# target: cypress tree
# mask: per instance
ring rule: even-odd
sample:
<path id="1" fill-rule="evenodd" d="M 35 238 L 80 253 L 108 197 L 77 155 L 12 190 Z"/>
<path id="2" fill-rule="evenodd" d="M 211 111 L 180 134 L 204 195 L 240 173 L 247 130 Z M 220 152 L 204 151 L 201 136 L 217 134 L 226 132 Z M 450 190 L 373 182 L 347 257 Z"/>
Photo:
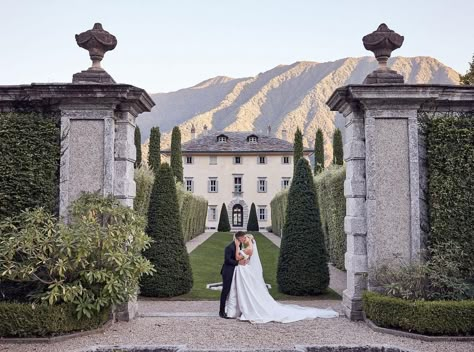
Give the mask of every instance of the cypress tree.
<path id="1" fill-rule="evenodd" d="M 151 129 L 148 156 L 148 164 L 151 169 L 157 174 L 160 167 L 161 161 L 160 143 L 161 137 L 160 131 L 159 127 L 154 127 Z"/>
<path id="2" fill-rule="evenodd" d="M 140 130 L 138 126 L 136 126 L 135 129 L 135 139 L 136 155 L 135 168 L 137 168 L 141 165 L 142 157 L 141 152 L 142 154 L 141 147 L 141 134 Z"/>
<path id="3" fill-rule="evenodd" d="M 314 295 L 324 292 L 329 284 L 329 274 L 327 252 L 325 247 L 323 231 L 322 231 L 316 191 L 311 170 L 308 161 L 302 158 L 299 162 L 289 190 L 287 211 L 281 244 L 277 275 L 277 281 L 281 292 L 293 295 Z"/>
<path id="4" fill-rule="evenodd" d="M 157 173 L 150 198 L 148 213 L 148 221 L 146 232 L 154 241 L 144 254 L 154 265 L 156 272 L 151 276 L 143 277 L 141 281 L 141 295 L 155 297 L 172 297 L 187 293 L 191 290 L 193 283 L 192 272 L 188 255 L 185 244 L 181 225 L 175 180 L 171 168 L 167 163 L 163 163 Z"/>
<path id="5" fill-rule="evenodd" d="M 294 137 L 294 170 L 294 174 L 296 170 L 296 166 L 299 160 L 299 159 L 303 158 L 303 146 L 302 133 L 300 129 L 298 127 Z"/>
<path id="6" fill-rule="evenodd" d="M 259 227 L 256 209 L 256 207 L 254 203 L 252 203 L 251 206 L 248 222 L 247 227 L 247 231 L 259 231 Z"/>
<path id="7" fill-rule="evenodd" d="M 324 170 L 324 142 L 322 130 L 318 128 L 316 135 L 315 142 L 315 157 L 314 174 L 318 174 Z"/>
<path id="8" fill-rule="evenodd" d="M 183 166 L 182 162 L 181 141 L 181 135 L 179 127 L 175 126 L 172 131 L 171 146 L 171 166 L 173 173 L 176 178 L 177 182 L 183 183 Z"/>
<path id="9" fill-rule="evenodd" d="M 342 135 L 340 130 L 336 129 L 334 133 L 333 140 L 333 164 L 339 165 L 343 165 L 343 148 Z"/>
<path id="10" fill-rule="evenodd" d="M 223 203 L 221 209 L 218 227 L 218 231 L 221 232 L 229 232 L 231 229 L 230 225 L 229 220 L 227 209 L 225 205 L 225 203 Z"/>

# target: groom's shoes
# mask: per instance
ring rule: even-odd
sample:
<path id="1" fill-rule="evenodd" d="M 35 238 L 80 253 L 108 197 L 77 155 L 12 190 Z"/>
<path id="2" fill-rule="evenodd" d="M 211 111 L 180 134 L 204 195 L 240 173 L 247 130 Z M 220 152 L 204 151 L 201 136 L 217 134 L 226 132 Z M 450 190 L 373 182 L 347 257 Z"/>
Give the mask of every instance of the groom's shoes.
<path id="1" fill-rule="evenodd" d="M 225 312 L 219 312 L 219 316 L 222 318 L 226 319 L 230 319 L 229 318 Z"/>

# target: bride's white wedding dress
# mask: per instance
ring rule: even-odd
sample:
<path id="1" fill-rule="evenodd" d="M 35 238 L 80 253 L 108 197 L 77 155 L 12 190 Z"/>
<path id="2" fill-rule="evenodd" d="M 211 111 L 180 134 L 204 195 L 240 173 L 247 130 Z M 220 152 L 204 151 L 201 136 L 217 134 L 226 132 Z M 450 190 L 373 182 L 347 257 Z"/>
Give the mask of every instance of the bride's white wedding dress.
<path id="1" fill-rule="evenodd" d="M 322 309 L 281 304 L 275 301 L 269 293 L 264 281 L 262 268 L 256 243 L 254 240 L 253 245 L 253 253 L 247 265 L 238 265 L 235 269 L 231 288 L 226 305 L 226 312 L 228 317 L 235 318 L 242 320 L 247 320 L 253 323 L 262 323 L 273 322 L 288 323 L 306 319 L 323 318 L 331 318 L 338 317 L 338 313 L 329 309 Z"/>

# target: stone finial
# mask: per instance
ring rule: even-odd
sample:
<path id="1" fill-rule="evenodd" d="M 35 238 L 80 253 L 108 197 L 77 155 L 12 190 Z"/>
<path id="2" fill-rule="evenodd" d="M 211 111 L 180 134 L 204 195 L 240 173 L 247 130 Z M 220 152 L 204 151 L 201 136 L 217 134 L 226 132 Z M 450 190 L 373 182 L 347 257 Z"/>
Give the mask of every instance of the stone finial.
<path id="1" fill-rule="evenodd" d="M 88 70 L 77 73 L 73 76 L 73 83 L 87 83 L 91 82 L 100 83 L 115 83 L 112 77 L 102 68 L 100 63 L 106 52 L 112 50 L 116 47 L 117 43 L 116 37 L 103 29 L 101 23 L 95 23 L 92 29 L 76 35 L 75 36 L 78 46 L 83 48 L 89 51 L 89 54 L 92 61 L 92 65 Z"/>
<path id="2" fill-rule="evenodd" d="M 377 28 L 377 30 L 363 37 L 362 41 L 365 48 L 373 52 L 379 64 L 378 68 L 366 77 L 363 84 L 388 83 L 404 83 L 403 77 L 395 71 L 388 68 L 387 63 L 388 59 L 393 51 L 401 47 L 405 38 L 389 28 L 384 22 Z"/>

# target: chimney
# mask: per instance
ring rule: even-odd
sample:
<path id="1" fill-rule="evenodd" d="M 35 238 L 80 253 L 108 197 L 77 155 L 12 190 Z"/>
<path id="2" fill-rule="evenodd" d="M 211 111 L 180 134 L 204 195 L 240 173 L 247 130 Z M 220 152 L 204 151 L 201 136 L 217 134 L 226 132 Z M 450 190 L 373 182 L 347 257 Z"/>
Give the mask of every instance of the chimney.
<path id="1" fill-rule="evenodd" d="M 282 135 L 282 139 L 286 141 L 287 141 L 287 130 L 285 129 L 281 131 Z"/>
<path id="2" fill-rule="evenodd" d="M 206 124 L 203 126 L 203 134 L 206 135 L 207 135 L 208 131 L 208 128 Z"/>
<path id="3" fill-rule="evenodd" d="M 193 141 L 196 137 L 196 130 L 194 124 L 192 124 L 191 131 L 191 138 Z"/>
<path id="4" fill-rule="evenodd" d="M 268 136 L 272 135 L 271 134 L 271 127 L 272 126 L 268 125 L 267 132 Z"/>

